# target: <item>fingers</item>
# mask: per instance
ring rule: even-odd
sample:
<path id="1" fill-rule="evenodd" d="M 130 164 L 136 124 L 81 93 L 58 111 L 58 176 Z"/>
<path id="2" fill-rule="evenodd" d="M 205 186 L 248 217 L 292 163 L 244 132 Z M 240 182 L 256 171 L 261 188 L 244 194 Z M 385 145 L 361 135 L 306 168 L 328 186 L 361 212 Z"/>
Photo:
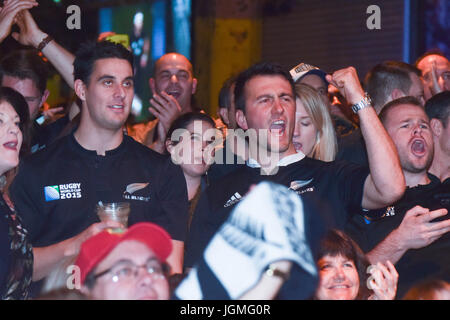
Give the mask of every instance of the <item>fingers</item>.
<path id="1" fill-rule="evenodd" d="M 442 89 L 439 84 L 437 75 L 436 70 L 436 61 L 433 61 L 432 64 L 431 72 L 433 85 L 432 87 L 433 91 L 432 89 L 433 94 L 441 93 Z"/>
<path id="2" fill-rule="evenodd" d="M 65 109 L 62 107 L 58 107 L 56 108 L 52 108 L 47 110 L 43 112 L 46 119 L 50 119 L 54 116 L 59 112 L 63 111 Z"/>
<path id="3" fill-rule="evenodd" d="M 101 222 L 93 224 L 89 228 L 89 237 L 93 236 L 97 234 L 106 229 L 111 228 L 125 228 L 124 225 L 119 222 L 111 220 L 109 220 L 107 221 Z"/>
<path id="4" fill-rule="evenodd" d="M 171 106 L 179 112 L 181 112 L 181 108 L 178 102 L 174 96 L 168 94 L 164 91 L 161 92 L 161 96 L 162 96 L 168 101 Z"/>
<path id="5" fill-rule="evenodd" d="M 337 88 L 335 84 L 334 85 L 334 81 L 332 75 L 327 74 L 326 76 L 326 80 L 330 83 Z"/>
<path id="6" fill-rule="evenodd" d="M 386 266 L 388 267 L 389 271 L 390 274 L 393 275 L 398 281 L 398 278 L 399 276 L 397 271 L 395 267 L 391 261 L 389 260 L 386 261 Z"/>
<path id="7" fill-rule="evenodd" d="M 156 118 L 161 119 L 162 115 L 161 114 L 156 107 L 149 107 L 148 109 Z"/>
<path id="8" fill-rule="evenodd" d="M 178 103 L 176 99 L 172 96 L 163 91 L 159 94 L 154 94 L 152 99 L 149 101 L 154 105 L 158 105 L 162 107 L 164 109 L 168 111 L 171 111 L 171 113 L 181 112 L 181 108 Z"/>
<path id="9" fill-rule="evenodd" d="M 178 103 L 174 97 L 162 91 L 161 94 L 155 94 L 150 101 L 151 106 L 152 105 L 149 109 L 162 123 L 162 124 L 167 131 L 171 124 L 181 113 L 181 108 Z"/>
<path id="10" fill-rule="evenodd" d="M 13 40 L 14 38 L 17 42 L 19 38 L 19 33 L 15 32 L 12 32 L 11 35 L 13 38 Z"/>
<path id="11" fill-rule="evenodd" d="M 349 103 L 354 104 L 360 102 L 364 97 L 364 92 L 359 81 L 357 73 L 355 67 L 350 67 L 341 69 L 334 72 L 331 77 L 327 76 L 327 80 L 333 85 L 338 88 L 339 92 L 344 96 Z"/>
<path id="12" fill-rule="evenodd" d="M 20 11 L 25 9 L 29 9 L 33 7 L 38 5 L 38 3 L 32 0 L 25 0 L 21 1 L 12 1 L 7 3 L 4 7 L 5 12 L 3 13 L 10 13 L 14 15 L 18 13 Z"/>
<path id="13" fill-rule="evenodd" d="M 405 215 L 404 219 L 411 217 L 414 217 L 419 216 L 425 214 L 429 212 L 429 209 L 421 207 L 422 206 L 415 206 L 407 211 Z"/>
<path id="14" fill-rule="evenodd" d="M 442 209 L 438 209 L 430 212 L 424 216 L 424 221 L 427 222 L 431 221 L 439 217 L 447 215 L 448 212 L 447 209 L 443 208 Z M 450 218 L 449 220 L 448 225 L 450 225 Z M 442 221 L 445 222 L 447 222 L 446 221 Z"/>
<path id="15" fill-rule="evenodd" d="M 383 276 L 381 271 L 378 265 L 380 263 L 376 263 L 378 264 L 372 267 L 370 271 L 371 276 L 371 280 L 370 282 L 372 291 L 377 289 L 380 290 L 383 286 Z"/>
<path id="16" fill-rule="evenodd" d="M 424 236 L 425 239 L 428 239 L 428 244 L 429 244 L 435 241 L 443 235 L 449 232 L 450 232 L 450 226 L 442 228 L 440 228 L 440 229 L 427 232 Z"/>
<path id="17" fill-rule="evenodd" d="M 396 292 L 397 290 L 398 274 L 393 265 L 390 261 L 387 261 L 385 265 L 379 262 L 372 268 L 370 272 L 371 274 L 370 287 L 374 292 L 377 299 L 382 300 L 391 300 L 395 298 Z"/>
<path id="18" fill-rule="evenodd" d="M 379 262 L 377 265 L 377 267 L 381 272 L 384 279 L 385 284 L 387 288 L 396 288 L 396 284 L 398 279 L 398 274 L 393 265 L 391 264 L 389 268 L 383 264 Z"/>

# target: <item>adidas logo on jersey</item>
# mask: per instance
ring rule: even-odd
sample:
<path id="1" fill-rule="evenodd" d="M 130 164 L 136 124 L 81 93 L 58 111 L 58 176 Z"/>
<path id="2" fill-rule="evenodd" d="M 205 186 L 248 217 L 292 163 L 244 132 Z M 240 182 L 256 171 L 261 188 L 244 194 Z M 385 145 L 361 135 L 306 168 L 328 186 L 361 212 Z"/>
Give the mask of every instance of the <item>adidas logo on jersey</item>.
<path id="1" fill-rule="evenodd" d="M 387 208 L 385 214 L 386 217 L 391 216 L 395 216 L 395 207 L 393 206 L 391 206 Z"/>

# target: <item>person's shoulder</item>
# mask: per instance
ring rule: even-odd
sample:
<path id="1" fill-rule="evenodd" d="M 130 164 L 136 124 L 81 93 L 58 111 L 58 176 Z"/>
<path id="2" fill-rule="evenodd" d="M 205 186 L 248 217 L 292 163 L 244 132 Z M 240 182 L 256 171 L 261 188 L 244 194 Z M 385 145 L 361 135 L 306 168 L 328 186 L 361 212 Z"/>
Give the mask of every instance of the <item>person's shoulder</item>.
<path id="1" fill-rule="evenodd" d="M 29 165 L 36 165 L 40 167 L 52 164 L 52 159 L 58 158 L 66 156 L 69 156 L 67 151 L 70 141 L 69 143 L 70 136 L 66 136 L 57 140 L 53 143 L 40 150 L 32 154 L 27 156 L 23 159 L 22 163 Z"/>
<path id="2" fill-rule="evenodd" d="M 293 163 L 289 165 L 289 167 L 294 168 L 308 170 L 316 168 L 323 168 L 330 165 L 330 162 L 326 162 L 321 160 L 305 156 L 304 158 L 299 161 Z"/>
<path id="3" fill-rule="evenodd" d="M 147 139 L 150 132 L 154 131 L 159 121 L 158 119 L 154 119 L 146 122 L 134 124 L 135 125 L 129 125 L 127 126 L 128 136 L 129 136 L 136 140 L 137 142 L 144 143 Z"/>
<path id="4" fill-rule="evenodd" d="M 298 166 L 303 170 L 314 172 L 321 175 L 332 175 L 334 176 L 344 174 L 347 176 L 345 173 L 358 172 L 368 172 L 370 168 L 355 163 L 344 160 L 338 160 L 328 161 L 328 162 L 316 159 L 306 157 L 306 158 L 302 160 Z"/>
<path id="5" fill-rule="evenodd" d="M 241 180 L 242 178 L 246 176 L 249 170 L 249 168 L 247 165 L 243 164 L 244 165 L 237 166 L 236 169 L 224 175 L 220 178 L 217 181 L 218 184 L 224 183 Z"/>
<path id="6" fill-rule="evenodd" d="M 235 170 L 224 175 L 209 183 L 209 184 L 205 190 L 206 193 L 211 194 L 220 194 L 227 190 L 231 188 L 232 189 L 240 186 L 244 184 L 248 183 L 249 179 L 248 175 L 249 169 L 245 164 Z"/>
<path id="7" fill-rule="evenodd" d="M 129 150 L 132 150 L 133 153 L 149 158 L 153 159 L 156 161 L 165 162 L 168 158 L 168 156 L 159 153 L 151 149 L 143 144 L 138 142 L 131 137 L 129 136 L 124 136 L 124 142 Z"/>

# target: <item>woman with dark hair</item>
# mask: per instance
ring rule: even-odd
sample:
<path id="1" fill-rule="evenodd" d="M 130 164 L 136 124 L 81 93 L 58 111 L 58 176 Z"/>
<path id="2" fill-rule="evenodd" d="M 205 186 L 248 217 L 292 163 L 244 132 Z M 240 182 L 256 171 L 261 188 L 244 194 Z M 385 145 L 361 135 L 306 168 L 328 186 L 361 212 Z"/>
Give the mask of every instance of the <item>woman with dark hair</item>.
<path id="1" fill-rule="evenodd" d="M 207 148 L 214 139 L 217 130 L 213 119 L 206 114 L 198 112 L 189 112 L 178 117 L 172 124 L 168 131 L 166 142 L 166 149 L 171 155 L 173 161 L 181 167 L 186 180 L 188 195 L 188 199 L 190 204 L 188 229 L 192 220 L 192 216 L 203 186 L 206 186 L 206 174 L 212 162 L 211 161 L 214 155 L 214 151 L 212 147 L 207 150 Z"/>
<path id="2" fill-rule="evenodd" d="M 20 123 L 20 129 L 22 133 L 22 144 L 20 148 L 19 157 L 22 158 L 30 154 L 31 140 L 31 124 L 28 105 L 26 101 L 23 96 L 12 89 L 7 87 L 1 87 L 2 92 L 1 95 L 3 100 L 11 105 L 14 109 L 18 115 L 21 120 Z M 3 195 L 5 201 L 11 206 L 8 190 L 9 186 L 14 178 L 17 171 L 17 167 L 15 167 L 3 173 L 0 173 L 0 191 Z M 15 92 L 10 92 L 12 90 Z"/>
<path id="3" fill-rule="evenodd" d="M 0 199 L 0 299 L 25 299 L 28 295 L 28 289 L 32 279 L 33 269 L 33 253 L 31 245 L 27 241 L 27 232 L 21 225 L 20 218 L 12 210 L 2 197 Z M 24 98 L 19 93 L 12 89 L 4 87 L 0 87 L 0 176 L 13 169 L 18 165 L 21 148 L 23 139 L 22 130 L 27 131 L 25 127 L 29 125 L 29 113 L 27 104 Z"/>
<path id="4" fill-rule="evenodd" d="M 319 251 L 319 258 L 317 264 L 319 272 L 320 282 L 315 294 L 315 299 L 322 300 L 394 300 L 397 288 L 398 275 L 393 264 L 388 260 L 385 265 L 379 263 L 374 266 L 370 266 L 369 262 L 360 248 L 352 239 L 343 232 L 338 230 L 331 230 L 322 241 Z"/>

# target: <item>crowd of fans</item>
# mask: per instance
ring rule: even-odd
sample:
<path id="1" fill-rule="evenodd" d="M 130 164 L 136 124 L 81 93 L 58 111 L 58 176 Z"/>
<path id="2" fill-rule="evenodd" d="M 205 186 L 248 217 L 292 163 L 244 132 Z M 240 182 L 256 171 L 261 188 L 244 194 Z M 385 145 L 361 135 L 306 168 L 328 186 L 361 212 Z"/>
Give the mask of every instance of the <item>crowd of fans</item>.
<path id="1" fill-rule="evenodd" d="M 105 39 L 83 43 L 74 55 L 38 27 L 29 10 L 38 4 L 33 0 L 6 0 L 0 12 L 0 42 L 10 35 L 26 48 L 0 56 L 0 295 L 2 299 L 287 299 L 347 300 L 450 299 L 450 78 L 450 61 L 438 51 L 427 52 L 412 65 L 401 61 L 384 61 L 372 68 L 361 83 L 356 68 L 348 67 L 328 73 L 303 61 L 288 72 L 276 63 L 260 62 L 225 81 L 218 98 L 218 117 L 211 117 L 192 101 L 198 85 L 189 59 L 178 53 L 168 53 L 157 59 L 148 89 L 153 93 L 149 109 L 155 120 L 136 124 L 129 120 L 135 85 L 132 53 L 124 46 Z M 70 101 L 60 117 L 61 109 L 43 110 L 48 94 L 46 64 L 50 62 L 74 91 L 77 101 Z M 128 225 L 115 221 L 100 221 L 95 211 L 97 203 L 127 202 L 131 205 Z M 16 23 L 20 32 L 10 33 Z M 49 61 L 44 63 L 38 51 Z"/>

